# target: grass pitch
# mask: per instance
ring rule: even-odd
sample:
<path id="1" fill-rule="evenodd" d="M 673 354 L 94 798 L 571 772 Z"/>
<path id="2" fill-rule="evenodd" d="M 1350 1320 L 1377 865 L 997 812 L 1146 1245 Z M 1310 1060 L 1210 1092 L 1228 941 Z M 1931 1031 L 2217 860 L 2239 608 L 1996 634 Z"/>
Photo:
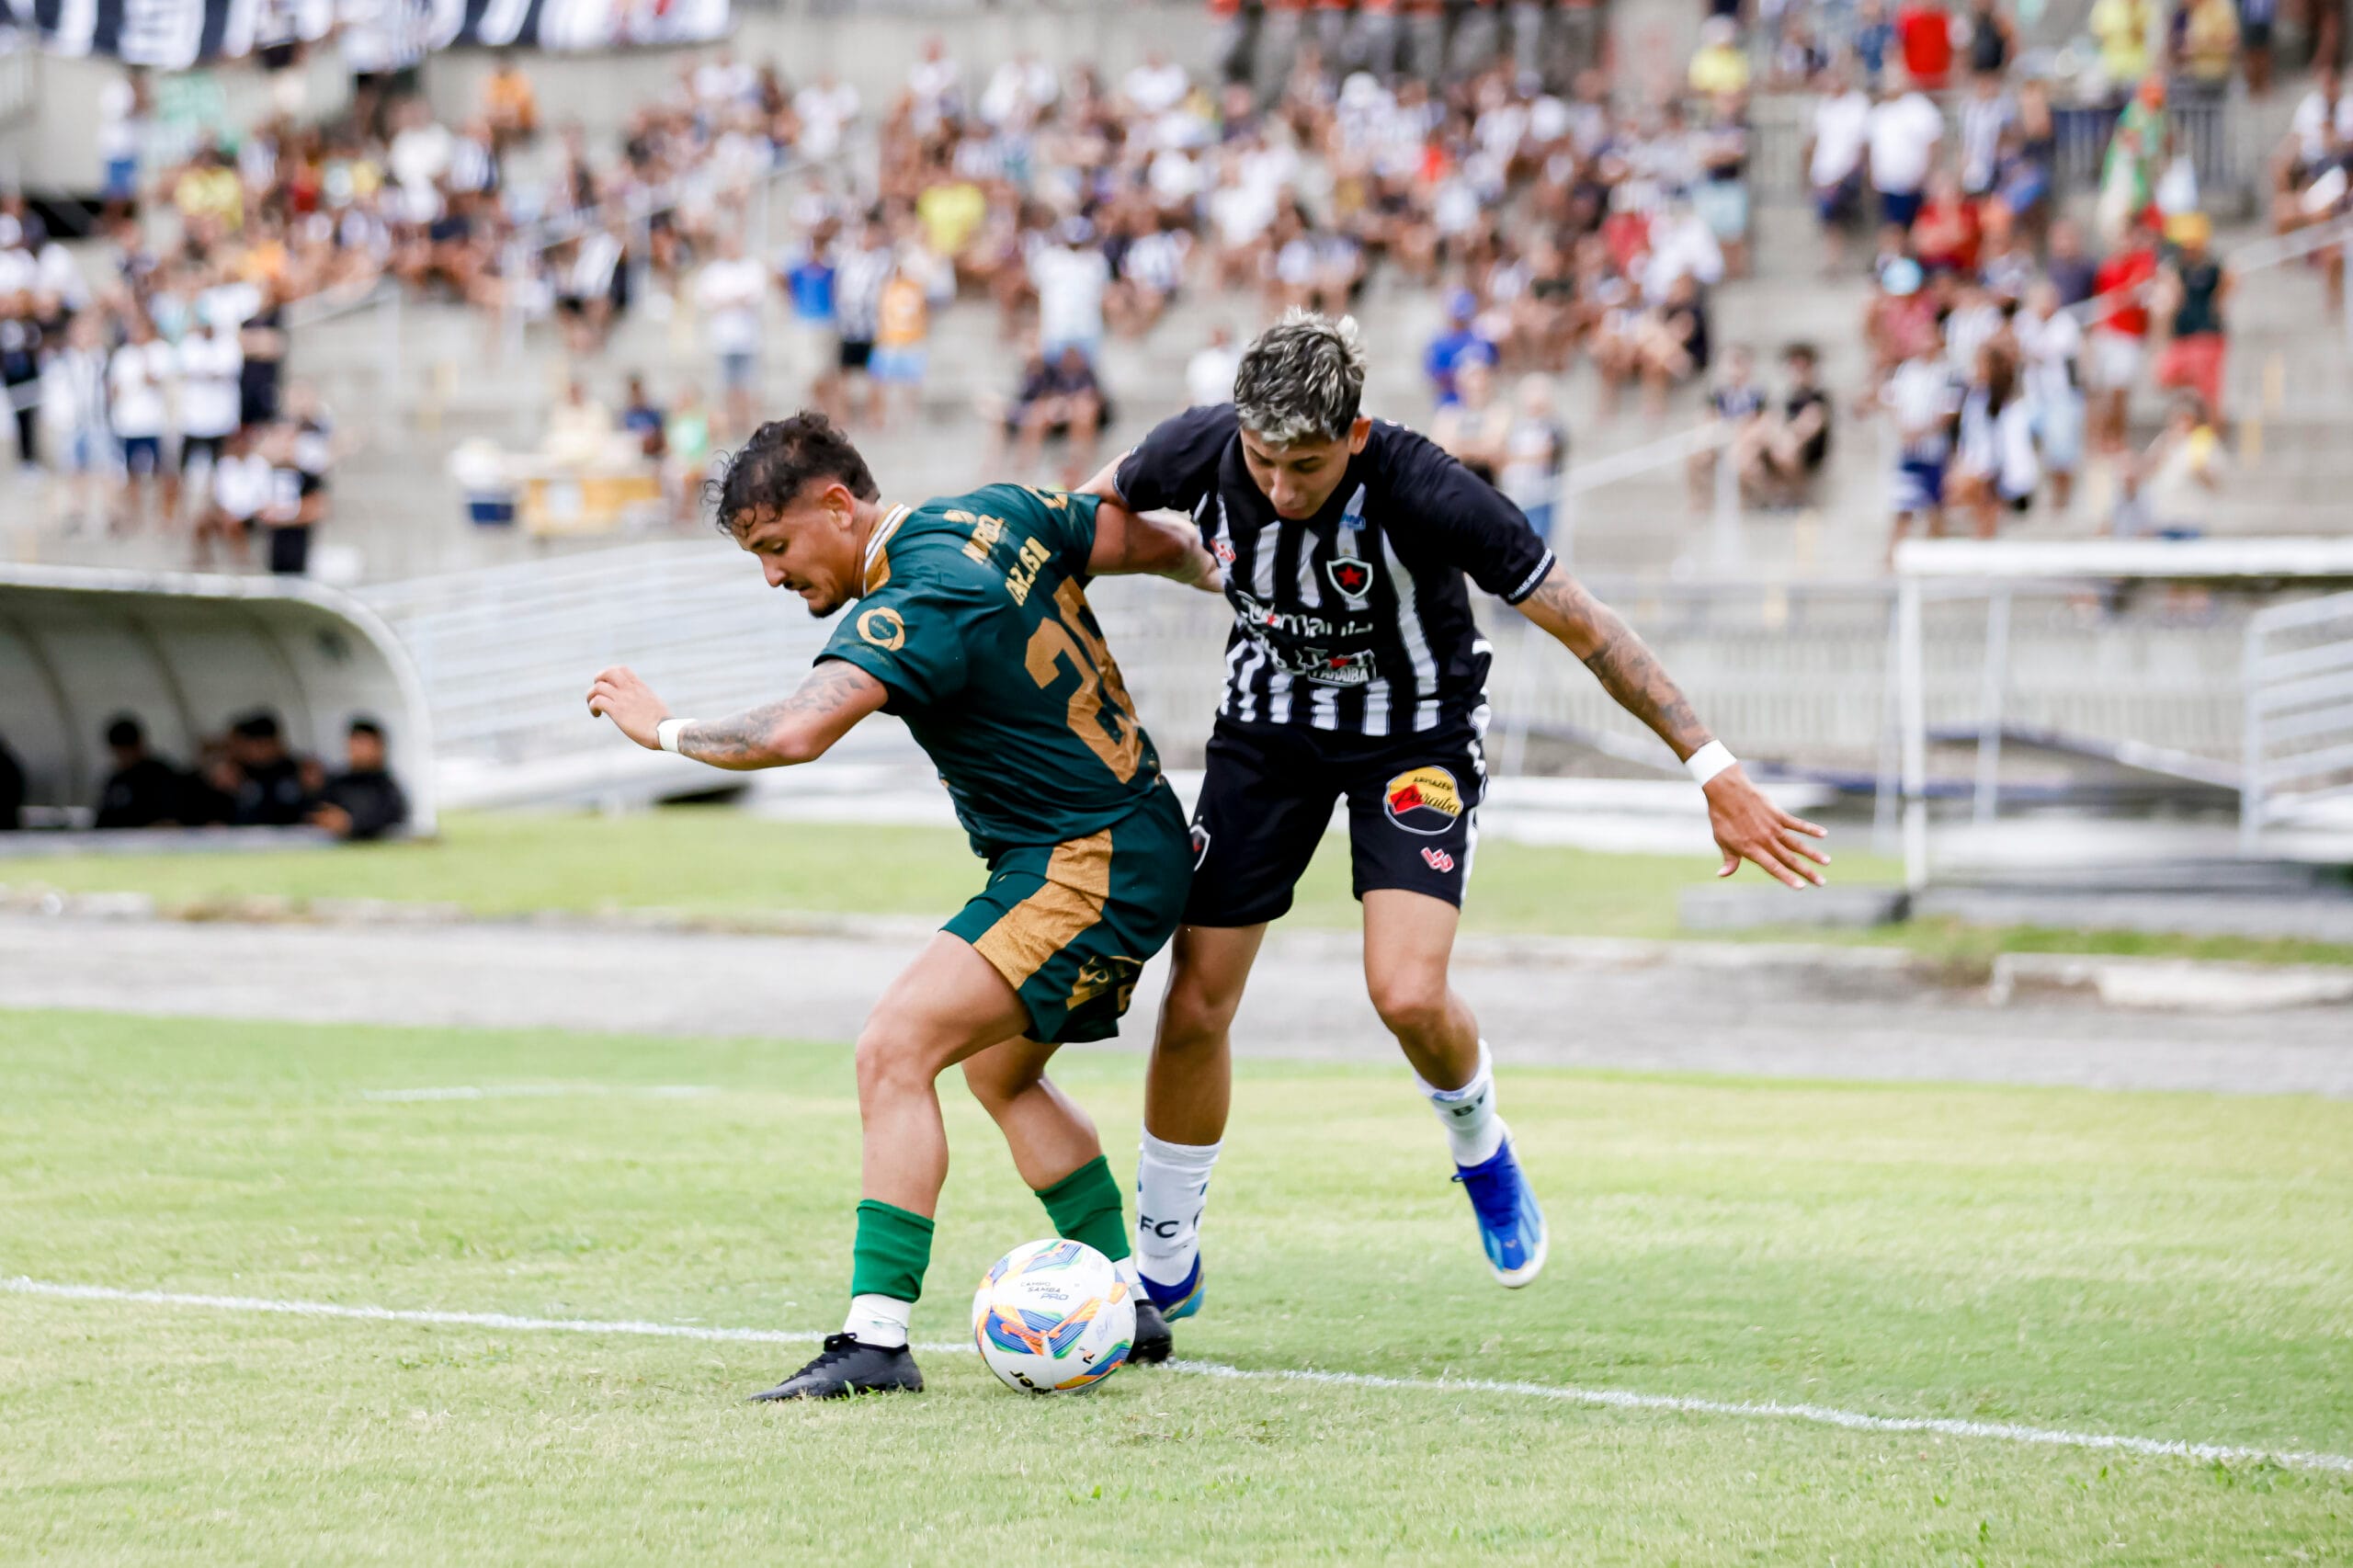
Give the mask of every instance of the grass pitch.
<path id="1" fill-rule="evenodd" d="M 683 806 L 610 818 L 564 813 L 456 813 L 445 819 L 439 841 L 233 854 L 106 855 L 0 862 L 0 880 L 74 892 L 144 891 L 168 905 L 199 907 L 257 896 L 291 900 L 357 898 L 448 903 L 483 915 L 659 908 L 718 916 L 777 911 L 942 915 L 971 897 L 983 878 L 961 834 L 950 829 L 780 823 L 715 806 Z M 1654 938 L 1681 937 L 1676 906 L 1683 888 L 1714 881 L 1710 857 L 1622 855 L 1491 840 L 1483 846 L 1463 920 L 1466 931 Z M 1767 930 L 1746 934 L 1759 938 L 1904 945 L 1958 964 L 1986 961 L 2003 950 L 2119 953 L 2281 962 L 2353 963 L 2353 947 L 2313 942 L 2026 927 L 1978 927 L 1927 919 L 1872 931 Z M 1361 918 L 1348 890 L 1347 858 L 1338 843 L 1326 843 L 1301 886 L 1290 924 L 1355 928 Z M 1833 838 L 1834 880 L 1850 885 L 1889 884 L 1900 879 L 1899 864 L 1861 851 L 1854 831 Z M 1762 873 L 1744 867 L 1743 880 L 1761 884 Z"/>
<path id="2" fill-rule="evenodd" d="M 915 1562 L 1148 1554 L 1156 1562 L 1441 1561 L 2237 1563 L 2353 1562 L 2353 1475 L 2253 1460 L 2216 1463 L 1672 1412 L 1594 1409 L 1498 1393 L 1244 1381 L 1131 1369 L 1086 1396 L 1040 1402 L 1006 1393 L 966 1355 L 927 1355 L 924 1397 L 798 1410 L 741 1404 L 807 1348 L 295 1318 L 0 1293 L 0 1540 L 7 1556 L 63 1561 Z M 1668 1079 L 1509 1069 L 1502 1092 L 1555 1228 L 1551 1271 L 1515 1294 L 1489 1283 L 1428 1116 L 1397 1071 L 1245 1064 L 1211 1218 L 1211 1309 L 1181 1332 L 1180 1353 L 1240 1367 L 1494 1379 L 2353 1454 L 2353 1106 L 2315 1100 Z M 838 1321 L 855 1187 L 854 1085 L 840 1047 L 0 1015 L 0 1277 L 397 1307 L 821 1330 Z M 919 1339 L 961 1339 L 970 1284 L 991 1256 L 1045 1229 L 984 1118 L 951 1091 L 952 1175 Z M 1074 1050 L 1061 1073 L 1124 1164 L 1139 1110 L 1134 1059 Z M 371 1092 L 462 1085 L 576 1090 L 537 1097 L 384 1101 Z"/>

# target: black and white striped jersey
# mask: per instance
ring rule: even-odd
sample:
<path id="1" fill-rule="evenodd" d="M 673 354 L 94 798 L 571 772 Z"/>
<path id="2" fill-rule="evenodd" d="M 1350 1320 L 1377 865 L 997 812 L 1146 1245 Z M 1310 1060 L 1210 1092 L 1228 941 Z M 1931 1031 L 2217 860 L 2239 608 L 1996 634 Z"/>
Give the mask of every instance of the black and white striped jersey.
<path id="1" fill-rule="evenodd" d="M 1293 726 L 1369 737 L 1397 735 L 1469 722 L 1483 701 L 1491 650 L 1475 625 L 1464 575 L 1514 605 L 1528 597 L 1554 568 L 1555 557 L 1517 506 L 1420 434 L 1380 420 L 1323 509 L 1307 520 L 1280 519 L 1246 469 L 1232 404 L 1195 408 L 1162 423 L 1120 461 L 1114 479 L 1131 508 L 1188 511 L 1223 568 L 1234 618 L 1221 718 L 1236 722 Z"/>

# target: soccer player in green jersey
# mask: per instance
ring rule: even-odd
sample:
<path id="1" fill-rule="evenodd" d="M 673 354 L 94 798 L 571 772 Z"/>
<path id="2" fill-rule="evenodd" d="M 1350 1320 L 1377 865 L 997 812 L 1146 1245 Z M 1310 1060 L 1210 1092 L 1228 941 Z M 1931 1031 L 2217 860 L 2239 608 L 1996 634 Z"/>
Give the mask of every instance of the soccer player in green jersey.
<path id="1" fill-rule="evenodd" d="M 1150 572 L 1221 591 L 1215 562 L 1190 530 L 1153 522 L 1097 499 L 1002 484 L 918 506 L 885 506 L 863 457 L 819 414 L 762 425 L 717 483 L 718 524 L 820 618 L 856 603 L 792 696 L 722 720 L 679 719 L 626 666 L 597 675 L 587 705 L 639 744 L 735 770 L 810 762 L 877 710 L 901 716 L 938 770 L 990 880 L 881 998 L 856 1044 L 863 1155 L 848 1320 L 807 1366 L 756 1399 L 820 1398 L 923 1386 L 906 1343 L 912 1307 L 921 1293 L 949 1153 L 934 1080 L 954 1063 L 1007 1138 L 1017 1170 L 1043 1202 L 1058 1232 L 1112 1257 L 1140 1308 L 1131 1359 L 1165 1358 L 1170 1335 L 1140 1290 L 1116 1181 L 1088 1117 L 1045 1078 L 1056 1046 L 1113 1036 L 1142 968 L 1176 930 L 1193 862 L 1186 817 L 1140 724 L 1083 589 L 1092 575 Z"/>

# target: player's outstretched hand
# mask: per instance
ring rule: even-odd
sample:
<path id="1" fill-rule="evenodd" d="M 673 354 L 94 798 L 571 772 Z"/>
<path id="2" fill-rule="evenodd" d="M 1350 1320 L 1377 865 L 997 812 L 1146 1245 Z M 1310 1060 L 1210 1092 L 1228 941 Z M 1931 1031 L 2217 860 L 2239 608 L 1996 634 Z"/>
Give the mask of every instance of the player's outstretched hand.
<path id="1" fill-rule="evenodd" d="M 1730 877 L 1745 858 L 1792 889 L 1825 881 L 1817 866 L 1827 866 L 1831 859 L 1806 840 L 1826 836 L 1826 828 L 1796 817 L 1776 807 L 1735 766 L 1717 775 L 1704 788 L 1714 837 L 1724 857 L 1717 876 Z"/>
<path id="2" fill-rule="evenodd" d="M 658 749 L 657 724 L 671 716 L 668 709 L 634 671 L 626 666 L 614 666 L 598 673 L 586 697 L 590 714 L 610 719 L 624 734 L 646 749 Z"/>

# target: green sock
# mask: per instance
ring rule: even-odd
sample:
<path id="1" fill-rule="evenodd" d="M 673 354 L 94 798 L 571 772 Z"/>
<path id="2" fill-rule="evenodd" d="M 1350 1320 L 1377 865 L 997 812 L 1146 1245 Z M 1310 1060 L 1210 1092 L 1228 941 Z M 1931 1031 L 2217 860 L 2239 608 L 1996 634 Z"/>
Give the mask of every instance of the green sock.
<path id="1" fill-rule="evenodd" d="M 1099 1156 L 1049 1187 L 1037 1192 L 1060 1236 L 1091 1246 L 1115 1263 L 1131 1256 L 1130 1233 L 1123 1216 L 1121 1191 L 1104 1155 Z"/>
<path id="2" fill-rule="evenodd" d="M 851 1295 L 881 1295 L 911 1303 L 919 1300 L 923 1279 L 928 1265 L 935 1227 L 935 1221 L 878 1200 L 865 1199 L 858 1202 Z"/>

